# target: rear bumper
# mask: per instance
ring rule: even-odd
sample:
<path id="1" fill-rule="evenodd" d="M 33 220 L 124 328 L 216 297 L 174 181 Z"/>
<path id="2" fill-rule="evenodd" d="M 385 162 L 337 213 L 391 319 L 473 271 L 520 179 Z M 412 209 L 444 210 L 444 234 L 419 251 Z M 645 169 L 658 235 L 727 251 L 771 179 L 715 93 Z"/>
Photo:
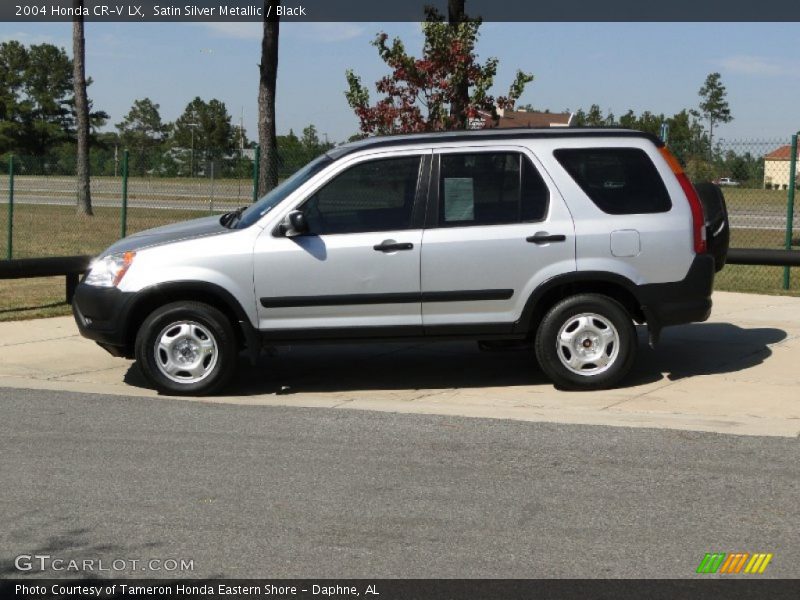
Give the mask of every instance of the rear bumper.
<path id="1" fill-rule="evenodd" d="M 79 330 L 82 336 L 92 340 L 115 356 L 130 356 L 130 351 L 126 331 L 127 316 L 134 294 L 122 292 L 115 288 L 100 288 L 80 283 L 76 289 L 72 305 L 73 315 Z"/>
<path id="2" fill-rule="evenodd" d="M 711 294 L 712 296 L 715 271 L 715 261 L 712 255 L 705 254 L 696 256 L 685 278 L 681 281 L 638 286 L 638 297 L 650 329 L 657 336 L 663 326 L 705 321 L 710 315 L 712 305 Z"/>

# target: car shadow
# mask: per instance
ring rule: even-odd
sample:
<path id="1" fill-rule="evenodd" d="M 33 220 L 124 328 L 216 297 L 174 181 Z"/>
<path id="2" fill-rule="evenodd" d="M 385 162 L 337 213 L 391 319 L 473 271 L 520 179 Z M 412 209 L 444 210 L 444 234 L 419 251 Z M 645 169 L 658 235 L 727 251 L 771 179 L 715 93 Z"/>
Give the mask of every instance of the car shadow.
<path id="1" fill-rule="evenodd" d="M 475 342 L 444 342 L 440 343 L 388 343 L 317 345 L 283 348 L 261 358 L 254 367 L 242 358 L 236 377 L 223 393 L 232 396 L 339 392 L 349 391 L 506 387 L 549 384 L 547 377 L 540 371 L 530 348 L 486 352 L 480 350 Z M 769 346 L 786 339 L 786 331 L 774 328 L 743 328 L 727 323 L 703 323 L 666 328 L 656 349 L 648 347 L 646 327 L 638 327 L 639 353 L 632 372 L 618 387 L 632 387 L 667 379 L 672 381 L 689 377 L 742 371 L 764 362 L 772 354 Z M 150 387 L 134 362 L 126 374 L 124 382 L 136 387 Z"/>
<path id="2" fill-rule="evenodd" d="M 744 328 L 728 323 L 716 323 L 712 322 L 683 325 L 664 329 L 659 343 L 653 349 L 646 344 L 646 328 L 640 327 L 640 350 L 636 364 L 625 383 L 630 386 L 656 381 L 665 377 L 673 381 L 695 376 L 731 373 L 746 370 L 762 363 L 772 355 L 770 346 L 787 339 L 787 332 L 776 328 Z"/>

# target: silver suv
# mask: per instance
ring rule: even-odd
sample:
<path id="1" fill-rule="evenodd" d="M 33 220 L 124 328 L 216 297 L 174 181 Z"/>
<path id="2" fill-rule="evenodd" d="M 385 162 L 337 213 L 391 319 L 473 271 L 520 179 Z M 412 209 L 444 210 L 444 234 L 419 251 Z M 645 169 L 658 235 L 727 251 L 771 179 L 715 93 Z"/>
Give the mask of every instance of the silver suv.
<path id="1" fill-rule="evenodd" d="M 141 232 L 116 242 L 97 259 L 76 290 L 73 309 L 80 332 L 116 356 L 134 357 L 155 388 L 170 394 L 208 394 L 218 392 L 233 376 L 241 350 L 254 362 L 263 347 L 336 340 L 439 340 L 470 339 L 489 342 L 532 342 L 540 367 L 560 388 L 591 389 L 612 386 L 625 376 L 634 362 L 638 342 L 634 323 L 646 323 L 653 344 L 665 325 L 705 320 L 709 316 L 716 258 L 707 249 L 707 229 L 702 201 L 674 158 L 657 138 L 633 130 L 564 128 L 438 133 L 372 138 L 338 147 L 310 163 L 254 204 L 242 210 Z"/>

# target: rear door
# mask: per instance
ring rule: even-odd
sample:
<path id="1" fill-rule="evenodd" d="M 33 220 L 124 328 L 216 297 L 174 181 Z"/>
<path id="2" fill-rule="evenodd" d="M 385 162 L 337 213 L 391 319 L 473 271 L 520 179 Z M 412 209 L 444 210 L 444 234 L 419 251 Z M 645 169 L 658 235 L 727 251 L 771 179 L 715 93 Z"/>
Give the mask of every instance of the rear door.
<path id="1" fill-rule="evenodd" d="M 557 190 L 532 153 L 523 146 L 444 148 L 434 152 L 426 227 L 423 234 L 421 275 L 423 324 L 426 334 L 457 333 L 461 330 L 495 332 L 508 332 L 521 314 L 526 301 L 537 286 L 554 275 L 575 270 L 575 243 L 572 217 Z"/>

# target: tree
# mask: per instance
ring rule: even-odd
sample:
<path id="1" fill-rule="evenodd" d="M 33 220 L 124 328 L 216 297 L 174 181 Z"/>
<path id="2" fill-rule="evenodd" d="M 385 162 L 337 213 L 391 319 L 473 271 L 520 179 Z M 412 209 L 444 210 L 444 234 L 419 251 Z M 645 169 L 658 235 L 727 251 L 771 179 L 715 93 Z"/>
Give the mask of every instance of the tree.
<path id="1" fill-rule="evenodd" d="M 202 161 L 217 160 L 233 152 L 236 144 L 236 139 L 230 116 L 224 103 L 216 99 L 206 102 L 197 97 L 188 104 L 183 113 L 175 122 L 173 128 L 172 143 L 174 147 L 190 151 L 190 172 L 193 176 L 196 171 L 195 165 Z"/>
<path id="2" fill-rule="evenodd" d="M 480 20 L 470 20 L 455 24 L 446 24 L 434 9 L 427 9 L 427 21 L 423 25 L 424 42 L 422 58 L 418 59 L 408 54 L 402 41 L 397 37 L 389 43 L 387 34 L 380 32 L 372 43 L 378 50 L 379 55 L 391 70 L 391 74 L 384 77 L 376 83 L 376 90 L 386 96 L 371 107 L 369 93 L 353 70 L 346 71 L 348 89 L 345 94 L 349 104 L 359 118 L 361 131 L 367 134 L 382 134 L 445 130 L 462 128 L 483 111 L 497 118 L 496 108 L 510 109 L 523 92 L 526 84 L 533 80 L 533 75 L 518 71 L 507 95 L 495 98 L 488 94 L 497 71 L 498 59 L 490 58 L 483 64 L 479 63 L 474 51 L 481 23 Z M 459 88 L 465 81 L 468 92 L 468 102 L 463 108 Z"/>
<path id="3" fill-rule="evenodd" d="M 16 41 L 0 42 L 0 154 L 10 152 L 41 157 L 43 169 L 57 153 L 56 148 L 66 143 L 74 144 L 76 133 L 76 121 L 74 91 L 74 62 L 69 58 L 64 49 L 48 44 L 25 46 Z M 90 141 L 109 116 L 102 111 L 92 111 L 92 102 L 87 100 L 89 111 Z M 85 80 L 88 88 L 91 84 L 91 78 Z"/>
<path id="4" fill-rule="evenodd" d="M 678 160 L 685 165 L 693 155 L 708 156 L 708 138 L 701 123 L 697 119 L 693 111 L 684 109 L 666 120 L 669 127 L 669 147 Z"/>
<path id="5" fill-rule="evenodd" d="M 715 123 L 729 123 L 733 118 L 726 97 L 727 93 L 726 88 L 721 82 L 721 75 L 717 71 L 708 75 L 703 85 L 700 89 L 698 93 L 702 100 L 699 105 L 700 110 L 699 115 L 708 120 L 709 124 L 709 146 L 713 148 L 713 135 Z"/>
<path id="6" fill-rule="evenodd" d="M 233 135 L 235 142 L 236 147 L 241 150 L 252 147 L 252 143 L 249 141 L 246 128 L 242 125 L 233 125 Z"/>
<path id="7" fill-rule="evenodd" d="M 120 138 L 117 132 L 110 131 L 106 132 L 98 133 L 92 141 L 90 152 L 91 168 L 92 175 L 113 176 L 117 176 L 120 172 L 120 158 L 118 152 L 121 143 Z"/>
<path id="8" fill-rule="evenodd" d="M 259 143 L 261 152 L 259 170 L 258 195 L 264 194 L 276 186 L 278 182 L 278 163 L 275 104 L 278 61 L 279 19 L 277 15 L 278 0 L 264 0 L 264 16 L 261 54 L 258 102 L 259 112 L 258 119 Z"/>
<path id="9" fill-rule="evenodd" d="M 0 44 L 0 155 L 14 149 L 19 136 L 20 122 L 19 124 L 20 98 L 24 91 L 24 74 L 28 59 L 28 50 L 20 43 L 14 40 Z"/>
<path id="10" fill-rule="evenodd" d="M 662 125 L 667 121 L 664 114 L 655 114 L 649 111 L 644 111 L 637 119 L 636 129 L 649 133 L 655 136 L 660 136 L 661 134 Z"/>
<path id="11" fill-rule="evenodd" d="M 135 100 L 130 110 L 121 122 L 116 125 L 123 145 L 131 149 L 148 150 L 158 146 L 162 143 L 168 132 L 169 126 L 163 123 L 160 113 L 160 105 L 147 98 Z"/>
<path id="12" fill-rule="evenodd" d="M 607 122 L 607 118 L 603 114 L 602 110 L 598 104 L 593 104 L 586 110 L 580 108 L 574 112 L 572 124 L 577 127 L 595 127 L 603 125 Z"/>
<path id="13" fill-rule="evenodd" d="M 455 68 L 452 77 L 452 81 L 454 88 L 454 93 L 450 109 L 452 117 L 457 120 L 457 124 L 458 128 L 465 129 L 468 125 L 468 120 L 466 116 L 469 103 L 469 82 L 463 69 Z M 465 0 L 448 0 L 448 22 L 451 28 L 457 29 L 461 23 L 467 21 L 467 17 L 465 13 Z"/>
<path id="14" fill-rule="evenodd" d="M 519 111 L 536 112 L 551 113 L 550 109 L 546 109 L 539 111 L 532 103 L 526 103 L 528 104 L 523 104 L 515 107 L 515 110 Z M 569 112 L 568 110 L 564 112 Z"/>
<path id="15" fill-rule="evenodd" d="M 277 136 L 278 168 L 279 176 L 284 178 L 289 176 L 307 163 L 305 150 L 300 140 L 291 128 L 287 135 Z"/>
<path id="16" fill-rule="evenodd" d="M 122 121 L 116 125 L 122 146 L 134 153 L 133 170 L 141 175 L 148 170 L 156 167 L 160 162 L 159 150 L 169 131 L 169 126 L 163 123 L 159 110 L 161 106 L 148 98 L 135 100 L 133 105 Z"/>
<path id="17" fill-rule="evenodd" d="M 315 124 L 311 124 L 303 129 L 303 134 L 300 142 L 305 152 L 308 156 L 308 160 L 310 160 L 334 147 L 334 144 L 329 142 L 326 138 L 325 142 L 320 141 Z"/>
<path id="18" fill-rule="evenodd" d="M 89 102 L 87 92 L 87 85 L 85 73 L 85 50 L 84 19 L 82 15 L 83 0 L 73 0 L 73 7 L 79 10 L 75 10 L 77 15 L 73 19 L 73 68 L 74 102 L 76 122 L 77 154 L 77 210 L 79 214 L 92 215 L 90 179 L 89 135 L 90 131 Z"/>
<path id="19" fill-rule="evenodd" d="M 610 112 L 604 116 L 598 104 L 592 104 L 587 112 L 582 109 L 578 109 L 574 114 L 573 121 L 573 125 L 579 127 L 592 127 L 613 126 L 616 122 L 613 113 Z"/>
<path id="20" fill-rule="evenodd" d="M 17 106 L 16 118 L 18 125 L 16 140 L 16 150 L 24 154 L 43 156 L 55 146 L 71 137 L 74 123 L 71 107 L 73 103 L 73 63 L 64 50 L 50 44 L 33 45 L 28 48 L 23 75 L 23 93 Z"/>

